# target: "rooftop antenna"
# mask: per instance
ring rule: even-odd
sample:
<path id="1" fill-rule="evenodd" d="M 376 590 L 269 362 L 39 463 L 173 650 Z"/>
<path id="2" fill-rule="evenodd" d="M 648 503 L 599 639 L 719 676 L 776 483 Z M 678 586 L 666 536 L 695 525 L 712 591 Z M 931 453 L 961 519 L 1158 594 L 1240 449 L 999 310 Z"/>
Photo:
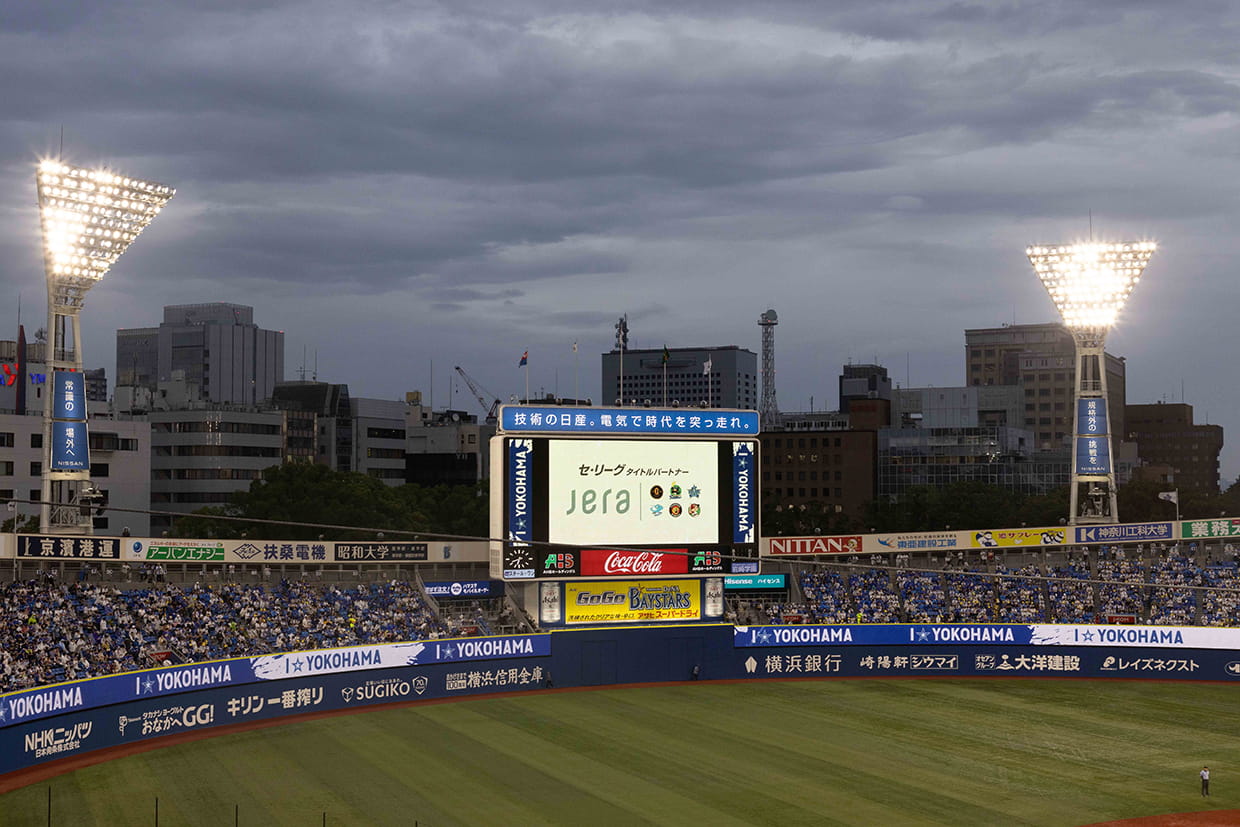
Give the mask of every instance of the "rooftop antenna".
<path id="1" fill-rule="evenodd" d="M 317 349 L 316 347 L 314 363 L 314 367 L 312 375 L 312 381 L 317 381 Z"/>
<path id="2" fill-rule="evenodd" d="M 1094 238 L 1092 226 L 1092 209 L 1088 210 L 1089 230 L 1089 237 L 1092 242 Z"/>

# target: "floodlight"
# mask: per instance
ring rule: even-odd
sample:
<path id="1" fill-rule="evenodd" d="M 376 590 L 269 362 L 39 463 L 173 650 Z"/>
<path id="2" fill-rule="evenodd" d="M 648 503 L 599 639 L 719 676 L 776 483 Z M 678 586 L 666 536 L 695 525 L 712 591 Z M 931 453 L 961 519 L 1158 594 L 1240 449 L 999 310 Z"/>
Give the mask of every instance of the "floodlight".
<path id="1" fill-rule="evenodd" d="M 176 193 L 170 186 L 124 176 L 107 169 L 87 169 L 48 159 L 40 163 L 35 176 L 42 231 L 44 267 L 48 294 L 48 349 L 43 357 L 54 391 L 44 402 L 41 533 L 92 533 L 92 517 L 98 513 L 99 490 L 90 482 L 86 408 L 81 373 L 83 366 L 79 316 L 87 294 Z"/>
<path id="2" fill-rule="evenodd" d="M 54 281 L 57 304 L 80 307 L 84 292 L 103 277 L 143 229 L 147 227 L 176 191 L 168 186 L 118 175 L 105 169 L 91 169 L 69 166 L 54 160 L 40 162 L 37 174 L 38 201 L 42 226 L 45 269 L 50 292 Z"/>
<path id="3" fill-rule="evenodd" d="M 1025 253 L 1074 340 L 1076 357 L 1070 522 L 1112 523 L 1119 522 L 1112 439 L 1109 429 L 1105 345 L 1106 333 L 1115 323 L 1128 298 L 1141 277 L 1157 246 L 1153 241 L 1106 243 L 1090 242 L 1066 245 L 1033 245 Z"/>

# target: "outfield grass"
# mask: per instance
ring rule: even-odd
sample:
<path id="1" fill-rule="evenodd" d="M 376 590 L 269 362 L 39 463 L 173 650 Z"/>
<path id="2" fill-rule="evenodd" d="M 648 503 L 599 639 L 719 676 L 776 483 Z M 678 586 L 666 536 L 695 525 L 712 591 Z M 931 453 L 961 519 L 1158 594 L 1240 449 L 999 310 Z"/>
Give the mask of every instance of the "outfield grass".
<path id="1" fill-rule="evenodd" d="M 232 825 L 236 804 L 242 825 L 322 825 L 391 825 L 626 825 L 1022 825 L 1072 825 L 1145 815 L 1240 806 L 1239 688 L 1228 684 L 997 680 L 864 680 L 713 683 L 531 695 L 394 709 L 293 724 L 171 747 L 85 769 L 0 796 L 0 825 L 45 825 L 48 786 L 52 787 L 53 825 L 154 824 L 154 797 L 159 796 L 160 825 Z M 1200 798 L 1197 771 L 1211 765 L 1213 798 Z"/>

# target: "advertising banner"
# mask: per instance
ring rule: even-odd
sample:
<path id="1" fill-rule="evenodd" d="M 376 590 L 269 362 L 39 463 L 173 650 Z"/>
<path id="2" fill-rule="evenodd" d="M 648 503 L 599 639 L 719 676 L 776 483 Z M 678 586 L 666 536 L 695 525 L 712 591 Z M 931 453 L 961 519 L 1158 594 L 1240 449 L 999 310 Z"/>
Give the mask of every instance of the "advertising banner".
<path id="1" fill-rule="evenodd" d="M 221 562 L 225 560 L 224 544 L 220 541 L 170 540 L 160 541 L 132 541 L 131 546 L 135 556 L 147 561 L 194 562 Z"/>
<path id="2" fill-rule="evenodd" d="M 115 538 L 19 535 L 17 539 L 17 556 L 24 558 L 65 559 L 77 558 L 92 560 L 119 560 L 121 541 Z"/>
<path id="3" fill-rule="evenodd" d="M 1080 398 L 1078 402 L 1077 420 L 1078 424 L 1078 435 L 1085 436 L 1107 436 L 1109 432 L 1106 403 L 1105 398 Z"/>
<path id="4" fill-rule="evenodd" d="M 51 471 L 77 471 L 89 469 L 89 446 L 87 434 L 87 426 L 85 422 L 74 422 L 52 421 L 52 460 Z"/>
<path id="5" fill-rule="evenodd" d="M 488 581 L 482 581 L 425 582 L 425 586 L 428 596 L 453 599 L 466 598 L 487 598 L 503 595 L 503 582 Z"/>
<path id="6" fill-rule="evenodd" d="M 95 750 L 149 740 L 160 736 L 200 730 L 223 725 L 393 702 L 539 689 L 546 685 L 546 658 L 530 659 L 497 659 L 475 664 L 446 663 L 377 670 L 363 674 L 345 673 L 298 677 L 273 682 L 236 686 L 201 687 L 181 696 L 129 699 L 114 705 L 65 711 L 50 721 L 30 720 L 0 729 L 0 773 Z"/>
<path id="7" fill-rule="evenodd" d="M 1240 518 L 1218 518 L 1220 519 L 1187 521 L 1181 523 L 1181 534 L 1184 539 L 1198 539 L 1240 537 Z"/>
<path id="8" fill-rule="evenodd" d="M 628 551 L 601 549 L 582 549 L 581 554 L 581 574 L 585 576 L 650 575 L 664 575 L 685 574 L 689 573 L 689 557 L 687 548 L 679 549 Z"/>
<path id="9" fill-rule="evenodd" d="M 1170 522 L 1163 523 L 1141 523 L 1100 526 L 1078 527 L 1074 529 L 1075 542 L 1081 544 L 1104 543 L 1126 541 L 1154 541 L 1174 539 L 1174 525 Z"/>
<path id="10" fill-rule="evenodd" d="M 873 540 L 878 544 L 878 549 L 865 548 L 865 551 L 879 550 L 900 552 L 968 547 L 967 542 L 961 542 L 961 535 L 957 532 L 912 532 L 908 533 L 873 535 Z"/>
<path id="11" fill-rule="evenodd" d="M 713 577 L 703 580 L 703 592 L 704 598 L 703 615 L 706 620 L 723 618 L 725 606 L 723 578 Z"/>
<path id="12" fill-rule="evenodd" d="M 544 624 L 557 625 L 562 622 L 562 611 L 561 588 L 560 584 L 553 582 L 540 582 L 539 587 L 539 611 L 540 623 Z"/>
<path id="13" fill-rule="evenodd" d="M 1032 646 L 1151 647 L 1174 649 L 1213 649 L 1228 650 L 1240 645 L 1240 629 L 1193 627 L 1037 624 L 866 624 L 862 625 L 825 625 L 734 627 L 734 647 L 801 646 L 805 645 L 936 646 L 947 644 L 1007 644 Z"/>
<path id="14" fill-rule="evenodd" d="M 78 372 L 54 370 L 53 399 L 53 411 L 52 418 L 56 420 L 83 422 L 87 420 L 87 405 L 84 380 L 84 374 Z"/>
<path id="15" fill-rule="evenodd" d="M 839 649 L 816 649 L 738 650 L 739 665 L 750 678 L 827 677 L 921 677 L 944 676 L 995 677 L 1064 677 L 1217 680 L 1240 679 L 1240 663 L 1228 653 L 1217 651 L 1166 652 L 1159 649 L 1115 650 L 1061 647 L 1039 649 L 1019 646 L 983 647 L 956 644 L 937 647 L 858 647 Z"/>
<path id="16" fill-rule="evenodd" d="M 971 532 L 971 548 L 1018 547 L 1061 545 L 1066 542 L 1067 532 L 1063 527 L 1042 528 L 999 529 Z"/>
<path id="17" fill-rule="evenodd" d="M 739 575 L 731 575 L 723 578 L 724 588 L 729 590 L 776 589 L 782 589 L 787 587 L 786 574 L 779 573 L 775 574 L 743 576 Z"/>
<path id="18" fill-rule="evenodd" d="M 654 435 L 752 436 L 759 434 L 759 419 L 757 411 L 747 410 L 708 411 L 696 412 L 684 409 L 567 407 L 512 406 L 504 405 L 499 412 L 500 430 L 506 432 L 531 433 L 635 435 Z"/>
<path id="19" fill-rule="evenodd" d="M 732 542 L 736 544 L 750 544 L 755 542 L 755 519 L 754 476 L 757 470 L 755 466 L 753 443 L 737 442 L 733 444 L 732 482 L 735 506 L 733 513 L 733 533 Z"/>
<path id="20" fill-rule="evenodd" d="M 428 557 L 428 545 L 424 542 L 339 542 L 334 544 L 335 559 L 344 562 L 382 562 L 405 561 L 426 561 Z"/>
<path id="21" fill-rule="evenodd" d="M 1076 447 L 1075 454 L 1076 474 L 1110 474 L 1110 459 L 1109 438 L 1104 436 L 1077 436 L 1075 440 Z"/>
<path id="22" fill-rule="evenodd" d="M 769 555 L 819 555 L 856 554 L 862 552 L 862 537 L 858 535 L 843 536 L 813 537 L 770 537 Z"/>
<path id="23" fill-rule="evenodd" d="M 27 721 L 136 699 L 161 697 L 211 687 L 247 684 L 298 676 L 493 659 L 543 657 L 551 654 L 550 634 L 539 634 L 419 641 L 278 654 L 161 668 L 101 677 L 0 695 L 0 728 Z"/>
<path id="24" fill-rule="evenodd" d="M 702 618 L 701 585 L 697 580 L 643 581 L 574 582 L 565 584 L 565 619 L 567 624 L 598 624 L 698 620 Z"/>

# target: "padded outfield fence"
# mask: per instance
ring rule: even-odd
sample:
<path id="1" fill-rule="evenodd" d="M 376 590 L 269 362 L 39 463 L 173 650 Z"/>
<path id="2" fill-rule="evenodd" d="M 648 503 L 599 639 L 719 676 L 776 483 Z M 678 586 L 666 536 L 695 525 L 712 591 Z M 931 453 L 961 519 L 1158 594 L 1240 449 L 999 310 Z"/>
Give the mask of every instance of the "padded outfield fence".
<path id="1" fill-rule="evenodd" d="M 579 629 L 529 635 L 423 641 L 271 655 L 147 670 L 0 695 L 0 775 L 108 748 L 125 747 L 191 731 L 397 702 L 464 697 L 557 688 L 695 680 L 750 680 L 804 678 L 985 677 L 1051 677 L 1225 681 L 1240 681 L 1240 629 L 1188 627 L 967 624 L 897 624 L 738 627 L 726 624 Z"/>

